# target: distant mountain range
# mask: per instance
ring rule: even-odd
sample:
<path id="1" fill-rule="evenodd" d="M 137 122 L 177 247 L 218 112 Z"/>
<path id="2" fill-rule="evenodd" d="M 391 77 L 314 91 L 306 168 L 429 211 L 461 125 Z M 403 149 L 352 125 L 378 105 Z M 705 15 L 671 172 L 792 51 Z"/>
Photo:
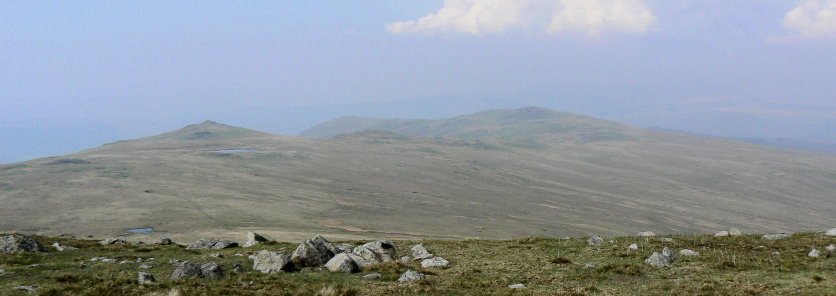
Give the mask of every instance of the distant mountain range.
<path id="1" fill-rule="evenodd" d="M 420 120 L 344 117 L 325 122 L 301 133 L 302 137 L 283 136 L 207 121 L 151 137 L 120 141 L 67 155 L 0 165 L 0 232 L 17 231 L 56 235 L 91 236 L 127 235 L 126 229 L 151 227 L 156 231 L 150 237 L 166 235 L 240 237 L 250 229 L 278 239 L 302 239 L 320 232 L 344 239 L 379 237 L 469 238 L 550 237 L 627 234 L 649 229 L 659 233 L 708 233 L 732 227 L 751 233 L 830 229 L 836 222 L 831 214 L 836 210 L 836 155 L 774 148 L 735 140 L 639 128 L 610 121 L 534 107 L 498 109 L 444 119 Z"/>

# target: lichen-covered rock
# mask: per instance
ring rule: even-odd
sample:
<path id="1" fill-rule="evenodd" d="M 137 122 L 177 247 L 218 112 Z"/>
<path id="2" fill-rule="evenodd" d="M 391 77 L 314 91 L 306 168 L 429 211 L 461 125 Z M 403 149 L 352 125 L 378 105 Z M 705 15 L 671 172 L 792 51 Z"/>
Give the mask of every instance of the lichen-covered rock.
<path id="1" fill-rule="evenodd" d="M 694 256 L 699 256 L 701 255 L 697 252 L 689 249 L 683 249 L 679 251 L 680 255 L 687 257 Z"/>
<path id="2" fill-rule="evenodd" d="M 439 267 L 445 267 L 449 265 L 449 261 L 445 259 L 440 257 L 434 257 L 432 258 L 423 260 L 421 263 L 422 268 Z"/>
<path id="3" fill-rule="evenodd" d="M 422 280 L 426 279 L 426 276 L 422 273 L 416 271 L 410 270 L 406 270 L 398 280 L 398 282 L 408 282 Z"/>
<path id="4" fill-rule="evenodd" d="M 8 253 L 31 252 L 41 252 L 46 251 L 42 245 L 38 242 L 33 239 L 29 238 L 20 235 L 14 234 L 10 234 L 12 235 L 0 236 L 0 253 Z"/>
<path id="5" fill-rule="evenodd" d="M 328 242 L 325 246 L 335 255 L 343 253 L 349 253 L 353 251 L 354 247 L 355 246 L 347 243 L 339 243 L 337 244 Z"/>
<path id="6" fill-rule="evenodd" d="M 812 249 L 808 254 L 808 257 L 814 258 L 818 258 L 820 256 L 820 252 L 816 249 Z"/>
<path id="7" fill-rule="evenodd" d="M 220 239 L 212 238 L 202 238 L 186 248 L 187 250 L 200 249 L 224 249 L 228 248 L 237 247 L 239 243 L 229 240 Z"/>
<path id="8" fill-rule="evenodd" d="M 735 228 L 731 228 L 729 231 L 729 234 L 732 236 L 739 236 L 743 234 L 741 231 Z"/>
<path id="9" fill-rule="evenodd" d="M 349 255 L 360 267 L 368 267 L 372 265 L 384 262 L 392 262 L 396 260 L 396 252 L 393 242 L 379 240 L 373 242 L 367 243 L 361 246 L 356 247 Z"/>
<path id="10" fill-rule="evenodd" d="M 320 235 L 318 235 L 313 238 L 307 240 L 299 245 L 294 251 L 291 256 L 291 259 L 296 266 L 301 267 L 311 267 L 323 265 L 335 255 L 329 248 L 330 242 Z"/>
<path id="11" fill-rule="evenodd" d="M 249 247 L 258 244 L 263 243 L 268 241 L 268 239 L 261 235 L 253 232 L 248 232 L 247 235 L 247 240 L 243 247 Z"/>
<path id="12" fill-rule="evenodd" d="M 274 273 L 278 272 L 289 271 L 293 269 L 294 265 L 290 257 L 279 253 L 266 250 L 262 250 L 257 254 L 253 256 L 254 264 L 252 269 L 260 271 L 263 273 Z"/>
<path id="13" fill-rule="evenodd" d="M 634 243 L 628 246 L 628 248 L 632 250 L 636 250 L 638 249 L 638 245 Z"/>
<path id="14" fill-rule="evenodd" d="M 139 272 L 138 279 L 138 283 L 141 285 L 148 284 L 156 282 L 156 280 L 152 274 L 147 272 Z"/>
<path id="15" fill-rule="evenodd" d="M 715 237 L 726 237 L 730 235 L 731 234 L 727 231 L 720 231 L 714 234 Z"/>
<path id="16" fill-rule="evenodd" d="M 339 272 L 352 273 L 358 271 L 358 265 L 351 257 L 348 253 L 341 253 L 336 255 L 328 261 L 325 266 L 328 270 L 332 272 Z"/>
<path id="17" fill-rule="evenodd" d="M 417 244 L 411 248 L 413 261 L 414 260 L 419 260 L 431 258 L 433 257 L 433 254 L 428 251 L 423 245 L 424 244 Z"/>

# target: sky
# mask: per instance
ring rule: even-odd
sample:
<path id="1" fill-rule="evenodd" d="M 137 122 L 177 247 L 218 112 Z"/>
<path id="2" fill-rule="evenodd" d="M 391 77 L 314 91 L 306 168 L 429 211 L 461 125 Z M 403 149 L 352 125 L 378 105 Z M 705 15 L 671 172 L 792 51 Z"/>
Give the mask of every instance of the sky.
<path id="1" fill-rule="evenodd" d="M 612 0 L 278 1 L 0 1 L 0 129 L 18 129 L 0 136 L 0 163 L 5 150 L 40 144 L 24 139 L 29 131 L 80 122 L 129 131 L 111 137 L 136 137 L 169 130 L 208 119 L 292 136 L 314 123 L 351 112 L 382 116 L 439 117 L 485 109 L 535 105 L 648 127 L 652 126 L 725 136 L 789 137 L 836 143 L 836 95 L 836 0 L 736 1 L 720 0 Z"/>

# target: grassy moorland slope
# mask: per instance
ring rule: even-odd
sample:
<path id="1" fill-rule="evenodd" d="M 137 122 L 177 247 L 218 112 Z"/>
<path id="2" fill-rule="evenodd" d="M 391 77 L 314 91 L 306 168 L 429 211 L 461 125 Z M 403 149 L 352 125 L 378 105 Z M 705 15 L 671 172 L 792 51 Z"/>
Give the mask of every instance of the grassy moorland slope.
<path id="1" fill-rule="evenodd" d="M 187 126 L 180 130 L 148 138 L 117 142 L 77 153 L 0 166 L 0 231 L 17 231 L 40 234 L 102 237 L 126 233 L 124 229 L 152 227 L 157 231 L 150 237 L 179 236 L 191 238 L 203 236 L 239 237 L 249 229 L 283 240 L 303 239 L 320 232 L 340 239 L 381 238 L 478 238 L 497 239 L 528 236 L 547 237 L 630 234 L 649 228 L 659 233 L 709 233 L 732 226 L 749 233 L 830 229 L 836 222 L 836 155 L 788 150 L 723 139 L 641 129 L 616 123 L 537 108 L 512 110 L 493 110 L 447 120 L 399 121 L 374 120 L 376 131 L 352 126 L 357 132 L 319 140 L 275 135 L 209 122 Z M 225 149 L 252 149 L 256 152 L 219 153 Z"/>
<path id="2" fill-rule="evenodd" d="M 45 237 L 36 237 L 43 245 L 55 242 L 80 248 L 78 250 L 58 252 L 50 247 L 48 253 L 22 254 L 0 254 L 0 295 L 30 295 L 12 288 L 19 286 L 38 286 L 37 293 L 44 295 L 389 295 L 833 295 L 836 291 L 836 256 L 824 248 L 836 242 L 835 238 L 813 233 L 798 233 L 789 238 L 776 241 L 765 240 L 756 235 L 717 237 L 710 235 L 674 235 L 671 242 L 661 238 L 613 237 L 601 246 L 589 246 L 584 239 L 557 239 L 523 238 L 512 240 L 427 240 L 421 241 L 431 252 L 448 260 L 450 266 L 422 268 L 419 261 L 381 264 L 352 274 L 330 272 L 317 268 L 305 268 L 283 273 L 265 274 L 252 270 L 253 260 L 246 257 L 264 249 L 290 254 L 298 243 L 269 243 L 246 248 L 219 250 L 186 250 L 181 246 L 149 245 L 122 245 L 100 246 L 95 241 Z M 216 262 L 228 275 L 223 279 L 191 279 L 169 280 L 176 265 L 171 260 L 188 261 L 198 264 Z M 685 248 L 698 252 L 699 256 L 681 257 L 668 267 L 653 267 L 643 261 L 654 252 L 660 252 L 665 246 L 677 253 Z M 397 279 L 407 268 L 427 274 L 427 280 L 400 284 Z M 152 273 L 158 282 L 148 285 L 139 285 L 136 280 L 140 271 Z M 410 255 L 409 248 L 419 241 L 397 241 L 397 256 Z M 114 258 L 119 264 L 89 260 L 96 257 Z M 362 277 L 372 272 L 381 273 L 382 279 L 369 280 Z M 813 247 L 822 252 L 818 259 L 806 256 Z M 523 284 L 526 289 L 512 290 L 508 285 Z M 233 272 L 235 264 L 240 264 L 240 272 Z M 639 246 L 634 250 L 627 247 L 632 244 Z"/>

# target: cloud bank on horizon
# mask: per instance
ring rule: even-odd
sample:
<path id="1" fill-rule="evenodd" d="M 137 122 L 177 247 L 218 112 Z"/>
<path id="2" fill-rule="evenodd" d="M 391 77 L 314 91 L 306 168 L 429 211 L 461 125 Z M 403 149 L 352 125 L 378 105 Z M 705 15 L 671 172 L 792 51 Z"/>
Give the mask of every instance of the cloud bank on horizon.
<path id="1" fill-rule="evenodd" d="M 630 34 L 639 35 L 649 33 L 656 27 L 665 26 L 659 23 L 658 13 L 666 13 L 666 11 L 656 11 L 644 0 L 445 0 L 443 6 L 438 12 L 413 20 L 392 22 L 386 25 L 386 31 L 395 34 L 430 34 L 446 32 L 463 33 L 475 35 L 497 34 L 516 28 L 523 28 L 552 35 L 567 32 L 579 33 L 591 36 L 611 34 Z M 789 38 L 836 38 L 836 0 L 805 0 L 792 10 L 786 12 L 779 23 L 787 32 Z M 664 9 L 666 5 L 656 5 Z"/>

